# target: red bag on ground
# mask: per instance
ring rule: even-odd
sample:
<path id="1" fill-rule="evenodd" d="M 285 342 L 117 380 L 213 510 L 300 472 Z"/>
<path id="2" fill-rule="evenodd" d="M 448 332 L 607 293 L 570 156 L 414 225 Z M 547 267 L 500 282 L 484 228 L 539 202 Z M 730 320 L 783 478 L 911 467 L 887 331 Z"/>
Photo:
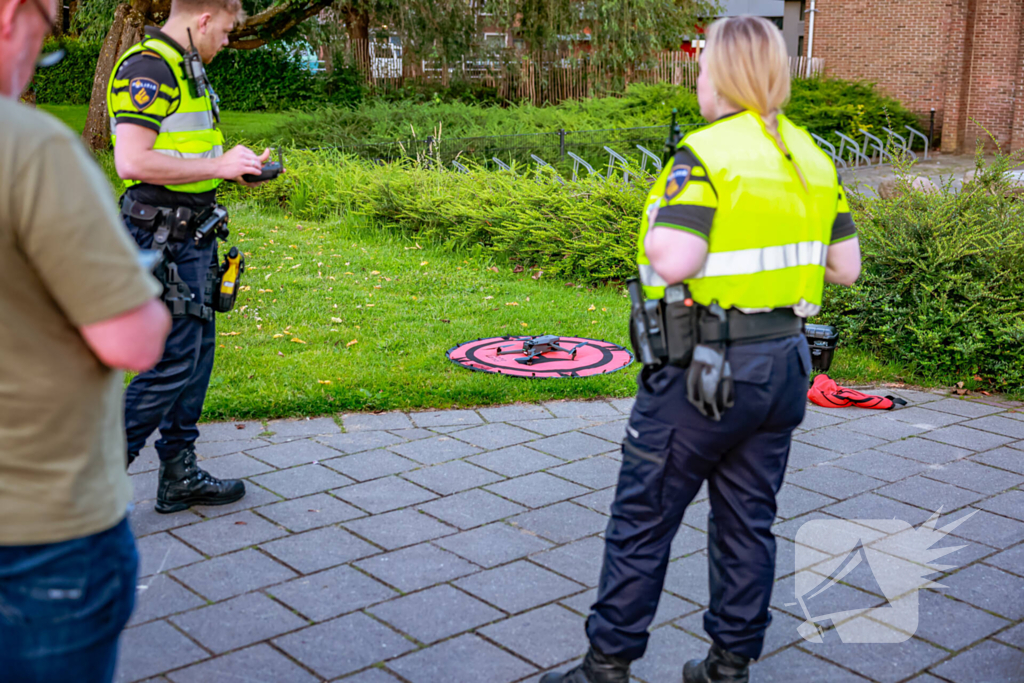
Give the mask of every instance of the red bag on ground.
<path id="1" fill-rule="evenodd" d="M 891 410 L 897 405 L 904 406 L 908 403 L 899 397 L 889 396 L 878 396 L 866 394 L 859 391 L 838 386 L 836 382 L 824 374 L 819 374 L 814 380 L 808 394 L 808 399 L 813 403 L 821 407 L 832 408 L 848 407 L 852 406 L 870 409 Z"/>

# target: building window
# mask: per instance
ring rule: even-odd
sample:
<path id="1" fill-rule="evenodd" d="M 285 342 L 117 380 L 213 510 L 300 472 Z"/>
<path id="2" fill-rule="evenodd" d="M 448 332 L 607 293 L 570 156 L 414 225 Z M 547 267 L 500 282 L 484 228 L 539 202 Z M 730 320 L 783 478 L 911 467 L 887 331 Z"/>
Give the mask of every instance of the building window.
<path id="1" fill-rule="evenodd" d="M 799 21 L 804 21 L 805 19 L 806 4 L 806 0 L 801 0 L 799 8 Z"/>
<path id="2" fill-rule="evenodd" d="M 764 17 L 776 25 L 780 31 L 783 30 L 783 17 Z"/>
<path id="3" fill-rule="evenodd" d="M 797 43 L 797 56 L 803 56 L 804 52 L 804 36 L 799 36 Z"/>

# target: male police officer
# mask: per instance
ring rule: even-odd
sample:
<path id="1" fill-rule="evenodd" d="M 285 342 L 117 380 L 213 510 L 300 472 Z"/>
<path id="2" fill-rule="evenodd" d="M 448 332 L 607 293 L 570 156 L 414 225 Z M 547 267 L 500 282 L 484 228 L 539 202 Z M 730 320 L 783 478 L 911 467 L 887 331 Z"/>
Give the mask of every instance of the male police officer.
<path id="1" fill-rule="evenodd" d="M 195 231 L 216 205 L 216 189 L 224 179 L 244 183 L 242 175 L 259 174 L 270 150 L 260 156 L 240 145 L 223 154 L 217 100 L 203 69 L 228 42 L 228 35 L 243 14 L 239 0 L 173 0 L 169 19 L 162 29 L 147 27 L 145 40 L 129 49 L 115 66 L 108 89 L 108 106 L 114 138 L 116 170 L 128 189 L 122 200 L 122 217 L 135 240 L 143 249 L 162 245 L 184 287 L 168 288 L 164 296 L 175 317 L 163 357 L 156 367 L 133 378 L 124 397 L 129 466 L 157 427 L 162 435 L 155 445 L 161 462 L 156 511 L 164 513 L 179 511 L 196 504 L 217 505 L 232 503 L 246 494 L 243 481 L 218 481 L 197 466 L 194 444 L 198 434 L 198 424 L 214 361 L 215 333 L 212 300 L 218 260 L 215 237 L 195 240 Z"/>

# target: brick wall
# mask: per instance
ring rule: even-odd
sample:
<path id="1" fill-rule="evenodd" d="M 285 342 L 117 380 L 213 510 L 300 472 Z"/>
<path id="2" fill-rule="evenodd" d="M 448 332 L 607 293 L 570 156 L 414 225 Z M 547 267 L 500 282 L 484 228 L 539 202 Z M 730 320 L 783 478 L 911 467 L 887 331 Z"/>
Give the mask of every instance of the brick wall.
<path id="1" fill-rule="evenodd" d="M 1017 0 L 818 0 L 814 34 L 814 56 L 824 58 L 829 74 L 842 78 L 872 80 L 918 115 L 923 130 L 927 130 L 930 109 L 936 109 L 936 130 L 941 134 L 944 151 L 971 151 L 977 138 L 987 139 L 986 129 L 1004 149 L 1024 149 L 1024 2 Z"/>

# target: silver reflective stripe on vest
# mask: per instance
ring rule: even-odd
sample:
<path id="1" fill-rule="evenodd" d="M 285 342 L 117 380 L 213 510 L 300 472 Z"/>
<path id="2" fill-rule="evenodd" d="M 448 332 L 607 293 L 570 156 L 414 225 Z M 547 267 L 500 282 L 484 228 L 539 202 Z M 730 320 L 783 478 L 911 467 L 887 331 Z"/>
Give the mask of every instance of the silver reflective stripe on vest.
<path id="1" fill-rule="evenodd" d="M 665 287 L 669 285 L 662 277 L 657 274 L 652 266 L 648 264 L 639 264 L 639 270 L 640 278 L 642 285 L 650 287 Z"/>
<path id="2" fill-rule="evenodd" d="M 157 149 L 153 150 L 167 156 L 184 159 L 199 159 L 216 158 L 223 155 L 223 147 L 219 145 L 206 152 L 198 153 L 186 153 L 170 149 Z"/>
<path id="3" fill-rule="evenodd" d="M 171 114 L 161 121 L 160 133 L 172 133 L 202 131 L 209 130 L 215 127 L 211 112 L 207 111 L 198 111 L 200 112 L 179 113 Z"/>
<path id="4" fill-rule="evenodd" d="M 709 253 L 702 268 L 692 279 L 711 277 L 749 275 L 756 273 L 810 265 L 825 266 L 827 254 L 827 245 L 816 240 L 762 248 Z"/>

